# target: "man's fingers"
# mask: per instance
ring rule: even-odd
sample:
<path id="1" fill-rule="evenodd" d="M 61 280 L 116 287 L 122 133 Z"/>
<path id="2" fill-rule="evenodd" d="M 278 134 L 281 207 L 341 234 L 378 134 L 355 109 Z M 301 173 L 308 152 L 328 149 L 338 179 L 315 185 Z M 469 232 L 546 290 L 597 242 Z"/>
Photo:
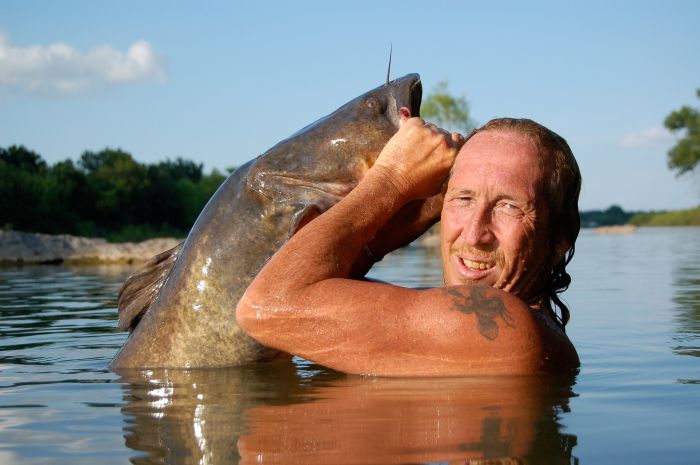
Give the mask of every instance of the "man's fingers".
<path id="1" fill-rule="evenodd" d="M 458 148 L 461 148 L 465 141 L 465 138 L 461 134 L 456 132 L 453 132 L 449 134 L 453 145 Z"/>
<path id="2" fill-rule="evenodd" d="M 439 127 L 435 124 L 431 122 L 427 122 L 423 125 L 427 128 L 431 129 L 433 132 L 438 133 L 445 137 L 450 145 L 454 147 L 460 149 L 464 142 L 464 137 L 460 133 L 454 132 L 449 131 L 445 129 Z"/>

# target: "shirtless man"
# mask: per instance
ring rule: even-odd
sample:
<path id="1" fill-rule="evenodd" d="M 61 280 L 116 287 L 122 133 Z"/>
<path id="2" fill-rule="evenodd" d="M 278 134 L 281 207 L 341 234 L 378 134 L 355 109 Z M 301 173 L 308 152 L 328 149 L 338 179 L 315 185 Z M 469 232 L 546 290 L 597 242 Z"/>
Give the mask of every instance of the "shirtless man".
<path id="1" fill-rule="evenodd" d="M 529 120 L 500 119 L 492 121 L 464 140 L 459 134 L 446 132 L 418 118 L 403 118 L 401 127 L 355 189 L 340 202 L 300 230 L 271 259 L 254 279 L 236 308 L 240 326 L 261 343 L 347 373 L 393 376 L 443 376 L 489 374 L 517 374 L 570 371 L 580 366 L 577 353 L 563 330 L 569 313 L 557 296 L 571 281 L 564 268 L 572 256 L 579 229 L 578 200 L 581 178 L 573 155 L 563 138 Z M 392 250 L 415 238 L 437 219 L 436 208 L 441 206 L 441 246 L 445 286 L 431 289 L 410 289 L 362 279 L 372 257 Z M 449 174 L 446 193 L 439 192 Z M 561 316 L 554 313 L 554 305 L 560 308 Z"/>

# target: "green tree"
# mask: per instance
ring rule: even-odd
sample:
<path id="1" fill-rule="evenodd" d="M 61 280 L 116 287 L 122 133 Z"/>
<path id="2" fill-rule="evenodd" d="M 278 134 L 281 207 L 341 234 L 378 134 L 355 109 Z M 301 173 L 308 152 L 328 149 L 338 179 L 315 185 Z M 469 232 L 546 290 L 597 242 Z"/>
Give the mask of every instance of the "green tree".
<path id="1" fill-rule="evenodd" d="M 179 179 L 186 178 L 195 183 L 197 183 L 201 178 L 203 174 L 203 163 L 198 163 L 178 157 L 175 161 L 168 160 L 158 163 L 158 168 L 163 171 L 168 173 L 169 176 L 173 179 Z"/>
<path id="2" fill-rule="evenodd" d="M 671 131 L 676 132 L 686 130 L 683 136 L 677 143 L 668 153 L 668 165 L 670 169 L 677 171 L 677 175 L 681 175 L 694 169 L 700 162 L 700 110 L 697 108 L 692 108 L 684 105 L 681 109 L 674 111 L 665 118 L 664 125 Z M 700 89 L 696 89 L 696 96 L 700 99 Z"/>
<path id="3" fill-rule="evenodd" d="M 44 209 L 41 214 L 44 219 L 43 232 L 54 233 L 63 233 L 78 234 L 81 220 L 86 217 L 87 205 L 85 201 L 90 195 L 87 189 L 87 181 L 84 172 L 78 169 L 71 160 L 67 159 L 51 166 L 45 178 L 44 198 L 42 202 Z"/>
<path id="4" fill-rule="evenodd" d="M 469 110 L 469 105 L 464 95 L 457 97 L 451 95 L 448 89 L 448 82 L 444 80 L 437 83 L 431 92 L 425 98 L 421 107 L 421 116 L 425 119 L 433 122 L 440 127 L 465 134 L 475 127 L 474 122 L 470 119 Z"/>
<path id="5" fill-rule="evenodd" d="M 146 220 L 154 225 L 165 229 L 172 227 L 184 232 L 189 230 L 203 206 L 198 194 L 197 184 L 201 182 L 203 176 L 202 169 L 203 164 L 199 164 L 179 158 L 174 161 L 169 160 L 148 166 L 149 185 L 146 197 L 150 199 L 147 203 L 153 208 Z"/>
<path id="6" fill-rule="evenodd" d="M 225 175 L 216 170 L 205 176 L 202 164 L 180 158 L 152 164 L 143 164 L 136 161 L 131 154 L 120 149 L 105 149 L 98 152 L 84 151 L 77 164 L 67 159 L 50 166 L 36 153 L 21 146 L 0 148 L 0 228 L 49 233 L 66 233 L 90 236 L 102 236 L 112 240 L 141 240 L 151 237 L 171 235 L 185 236 L 208 200 L 225 179 Z"/>
<path id="7" fill-rule="evenodd" d="M 21 146 L 13 146 L 6 149 L 0 148 L 0 226 L 4 229 L 12 229 L 25 230 L 35 228 L 37 224 L 44 219 L 40 212 L 46 210 L 42 204 L 45 188 L 46 164 L 38 154 Z"/>
<path id="8" fill-rule="evenodd" d="M 617 225 L 622 225 L 627 223 L 634 214 L 630 212 L 625 212 L 619 205 L 613 205 L 605 210 L 598 210 L 584 211 L 580 212 L 581 223 L 583 227 L 591 227 Z"/>
<path id="9" fill-rule="evenodd" d="M 22 146 L 13 145 L 6 149 L 0 148 L 0 157 L 7 165 L 12 166 L 17 169 L 33 173 L 43 173 L 46 169 L 46 164 L 40 155 Z"/>
<path id="10" fill-rule="evenodd" d="M 212 196 L 227 178 L 228 177 L 216 169 L 213 169 L 211 173 L 203 177 L 198 184 L 199 197 L 201 206 L 200 209 L 203 208 Z M 235 168 L 227 168 L 227 170 L 233 169 L 235 172 Z"/>
<path id="11" fill-rule="evenodd" d="M 120 149 L 111 149 L 107 148 L 99 152 L 86 151 L 82 155 L 78 164 L 85 172 L 90 195 L 87 200 L 94 210 L 88 216 L 99 226 L 112 228 L 127 224 L 136 224 L 142 222 L 148 222 L 148 217 L 152 209 L 151 204 L 153 200 L 146 197 L 149 180 L 146 167 L 134 160 L 131 154 Z"/>

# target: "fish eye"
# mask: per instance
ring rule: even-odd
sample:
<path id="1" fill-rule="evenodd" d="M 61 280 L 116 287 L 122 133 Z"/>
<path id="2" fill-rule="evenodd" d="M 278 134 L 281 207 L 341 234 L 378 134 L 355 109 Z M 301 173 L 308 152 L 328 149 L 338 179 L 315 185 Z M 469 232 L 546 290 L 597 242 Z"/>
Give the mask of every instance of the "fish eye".
<path id="1" fill-rule="evenodd" d="M 365 104 L 368 108 L 373 110 L 377 112 L 381 111 L 381 104 L 379 100 L 374 97 L 370 97 L 366 99 Z"/>

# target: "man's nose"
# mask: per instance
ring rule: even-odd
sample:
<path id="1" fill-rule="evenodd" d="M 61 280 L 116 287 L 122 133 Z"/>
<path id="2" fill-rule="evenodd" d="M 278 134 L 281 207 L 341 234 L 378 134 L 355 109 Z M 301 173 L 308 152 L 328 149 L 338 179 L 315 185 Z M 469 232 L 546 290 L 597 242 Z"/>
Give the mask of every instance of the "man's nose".
<path id="1" fill-rule="evenodd" d="M 492 209 L 487 205 L 476 207 L 468 218 L 463 230 L 463 235 L 466 242 L 470 245 L 474 246 L 492 243 L 495 239 L 492 229 Z"/>

